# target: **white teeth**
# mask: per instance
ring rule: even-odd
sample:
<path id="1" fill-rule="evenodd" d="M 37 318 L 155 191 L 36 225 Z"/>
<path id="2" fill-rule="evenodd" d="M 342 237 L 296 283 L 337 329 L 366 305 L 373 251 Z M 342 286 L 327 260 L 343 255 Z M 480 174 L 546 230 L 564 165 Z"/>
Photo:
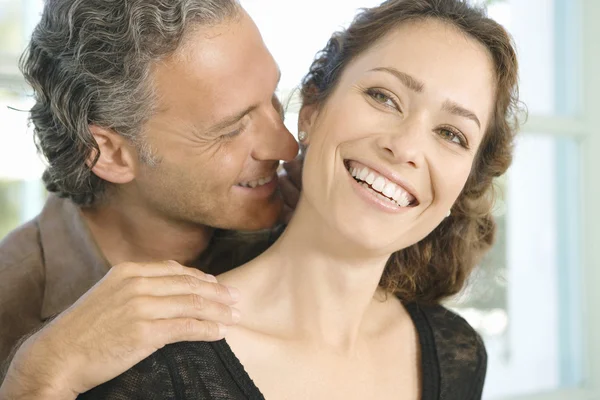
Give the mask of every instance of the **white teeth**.
<path id="1" fill-rule="evenodd" d="M 349 170 L 352 176 L 358 180 L 360 185 L 371 190 L 379 198 L 387 200 L 401 207 L 406 207 L 410 205 L 412 196 L 406 192 L 403 188 L 381 176 L 376 174 L 364 166 L 363 168 L 350 167 Z"/>
<path id="2" fill-rule="evenodd" d="M 375 191 L 382 192 L 383 189 L 386 183 L 384 178 L 380 176 L 378 176 L 371 185 Z"/>
<path id="3" fill-rule="evenodd" d="M 358 176 L 359 179 L 364 180 L 366 180 L 365 179 L 369 173 L 368 169 L 367 168 L 363 168 L 360 172 Z"/>
<path id="4" fill-rule="evenodd" d="M 382 200 L 386 200 L 396 205 L 400 205 L 398 203 L 391 199 L 382 195 L 379 193 L 373 190 L 369 185 L 364 182 L 361 182 L 360 185 L 369 190 L 378 198 Z"/>
<path id="5" fill-rule="evenodd" d="M 255 188 L 258 186 L 262 186 L 269 183 L 273 180 L 273 176 L 269 176 L 269 177 L 262 178 L 255 180 L 247 182 L 240 183 L 239 185 L 243 187 Z"/>
<path id="6" fill-rule="evenodd" d="M 377 197 L 382 200 L 386 200 L 390 202 L 395 203 L 394 201 L 378 193 L 377 192 Z"/>
<path id="7" fill-rule="evenodd" d="M 410 203 L 404 194 L 401 199 L 397 200 L 396 200 L 399 205 L 403 207 L 407 207 Z"/>
<path id="8" fill-rule="evenodd" d="M 389 198 L 393 198 L 396 191 L 398 187 L 394 183 L 388 182 L 385 186 L 382 191 L 382 194 L 388 197 Z"/>
<path id="9" fill-rule="evenodd" d="M 407 193 L 402 189 L 398 187 L 396 191 L 392 197 L 395 199 L 398 204 L 404 207 L 408 206 L 410 203 L 408 199 Z"/>
<path id="10" fill-rule="evenodd" d="M 409 206 L 410 202 L 407 193 L 402 189 L 400 188 L 399 187 L 393 197 L 396 202 L 403 207 Z"/>

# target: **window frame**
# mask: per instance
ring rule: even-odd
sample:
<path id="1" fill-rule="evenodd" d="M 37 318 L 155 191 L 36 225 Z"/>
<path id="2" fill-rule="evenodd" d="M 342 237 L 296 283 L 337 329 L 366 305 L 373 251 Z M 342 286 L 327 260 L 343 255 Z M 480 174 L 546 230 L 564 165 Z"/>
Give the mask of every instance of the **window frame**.
<path id="1" fill-rule="evenodd" d="M 600 255 L 595 246 L 600 240 L 600 224 L 594 224 L 589 221 L 600 222 L 600 208 L 594 205 L 600 204 L 600 179 L 594 179 L 594 171 L 600 171 L 600 132 L 594 120 L 594 111 L 600 112 L 600 56 L 600 51 L 595 38 L 600 37 L 600 2 L 593 0 L 555 0 L 554 4 L 557 10 L 569 10 L 565 7 L 573 7 L 576 12 L 570 12 L 569 18 L 574 19 L 570 28 L 576 30 L 568 37 L 576 39 L 574 52 L 556 51 L 563 57 L 571 56 L 575 53 L 580 56 L 570 62 L 558 62 L 557 79 L 563 79 L 570 74 L 571 81 L 565 84 L 580 88 L 579 97 L 571 100 L 579 104 L 574 107 L 567 105 L 566 115 L 530 115 L 520 131 L 521 135 L 542 134 L 554 137 L 566 137 L 575 140 L 580 147 L 579 208 L 580 213 L 579 236 L 581 240 L 579 245 L 581 273 L 581 288 L 578 302 L 581 306 L 583 315 L 582 334 L 584 356 L 583 361 L 583 383 L 579 388 L 563 389 L 542 393 L 505 397 L 504 400 L 600 400 L 600 340 L 600 309 L 596 306 L 600 304 L 600 292 L 597 287 L 600 277 Z M 555 37 L 564 39 L 563 32 L 556 28 Z M 559 39 L 554 45 L 561 46 L 568 45 Z M 568 111 L 575 111 L 571 116 Z"/>

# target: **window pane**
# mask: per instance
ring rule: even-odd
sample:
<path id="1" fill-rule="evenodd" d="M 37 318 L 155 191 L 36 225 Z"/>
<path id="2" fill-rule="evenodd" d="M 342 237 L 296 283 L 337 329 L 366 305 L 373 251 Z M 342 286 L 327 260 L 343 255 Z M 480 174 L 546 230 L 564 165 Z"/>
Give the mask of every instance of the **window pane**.
<path id="1" fill-rule="evenodd" d="M 579 92 L 578 69 L 579 65 L 578 32 L 579 0 L 489 0 L 489 15 L 500 23 L 513 35 L 517 48 L 520 66 L 520 88 L 521 100 L 525 103 L 532 114 L 548 115 L 563 114 L 575 114 L 579 111 L 578 96 Z"/>
<path id="2" fill-rule="evenodd" d="M 40 18 L 40 14 L 44 0 L 0 0 L 0 119 L 2 126 L 0 133 L 0 240 L 10 231 L 25 221 L 30 219 L 38 213 L 43 205 L 45 194 L 40 178 L 44 167 L 36 153 L 31 130 L 27 127 L 27 111 L 31 106 L 31 101 L 25 97 L 27 89 L 21 79 L 17 67 L 17 60 L 24 49 L 31 31 Z"/>
<path id="3" fill-rule="evenodd" d="M 43 6 L 43 0 L 0 0 L 0 56 L 9 56 L 9 59 L 13 59 L 21 53 L 26 46 L 26 42 L 33 28 L 39 19 L 40 13 Z"/>
<path id="4" fill-rule="evenodd" d="M 24 13 L 23 4 L 21 1 L 7 0 L 0 0 L 0 54 L 17 54 L 22 50 L 24 42 L 24 28 L 23 24 L 24 18 Z"/>
<path id="5" fill-rule="evenodd" d="M 542 135 L 529 135 L 519 138 L 514 161 L 506 180 L 500 181 L 498 193 L 502 197 L 496 208 L 498 227 L 498 240 L 466 291 L 451 303 L 483 335 L 489 354 L 488 376 L 485 389 L 486 398 L 493 399 L 509 395 L 536 393 L 580 385 L 582 381 L 582 334 L 579 280 L 580 265 L 577 235 L 579 223 L 579 201 L 578 144 L 572 140 Z"/>
<path id="6" fill-rule="evenodd" d="M 0 240 L 10 231 L 22 222 L 31 218 L 37 214 L 42 207 L 44 196 L 44 192 L 40 179 L 44 167 L 36 153 L 31 130 L 27 126 L 28 113 L 21 110 L 28 110 L 31 106 L 31 101 L 6 90 L 0 89 L 0 119 L 2 126 L 0 133 Z"/>

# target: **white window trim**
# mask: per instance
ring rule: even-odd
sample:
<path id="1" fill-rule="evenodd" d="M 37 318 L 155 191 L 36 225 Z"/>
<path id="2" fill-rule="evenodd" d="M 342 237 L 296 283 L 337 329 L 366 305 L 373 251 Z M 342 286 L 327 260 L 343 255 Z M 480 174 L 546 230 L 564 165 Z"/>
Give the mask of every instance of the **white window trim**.
<path id="1" fill-rule="evenodd" d="M 597 41 L 600 36 L 600 2 L 596 0 L 582 0 L 582 27 L 583 69 L 582 73 L 583 83 L 583 98 L 584 104 L 582 121 L 587 135 L 583 138 L 582 149 L 583 167 L 582 174 L 583 214 L 586 218 L 582 221 L 583 279 L 584 331 L 586 335 L 584 344 L 587 356 L 586 364 L 588 373 L 586 379 L 585 388 L 588 396 L 583 398 L 600 399 L 600 292 L 599 288 L 600 280 L 600 204 L 600 177 L 596 174 L 600 173 L 600 131 L 597 120 L 600 109 L 600 48 Z"/>
<path id="2" fill-rule="evenodd" d="M 544 134 L 554 136 L 567 137 L 577 140 L 581 146 L 581 222 L 582 282 L 581 303 L 583 307 L 583 342 L 585 354 L 585 373 L 583 385 L 579 388 L 565 389 L 544 393 L 507 397 L 506 400 L 600 400 L 600 239 L 600 154 L 600 130 L 596 119 L 600 114 L 600 47 L 597 41 L 600 35 L 600 0 L 580 0 L 581 22 L 580 33 L 581 41 L 581 98 L 583 106 L 581 114 L 574 117 L 531 115 L 522 127 L 521 134 Z"/>

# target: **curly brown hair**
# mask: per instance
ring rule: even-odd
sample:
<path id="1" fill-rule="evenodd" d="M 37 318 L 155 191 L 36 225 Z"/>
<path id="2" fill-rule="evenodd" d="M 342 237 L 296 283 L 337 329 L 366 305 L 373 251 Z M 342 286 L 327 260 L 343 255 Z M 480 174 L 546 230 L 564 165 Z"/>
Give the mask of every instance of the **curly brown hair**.
<path id="1" fill-rule="evenodd" d="M 429 19 L 440 20 L 457 28 L 486 47 L 491 55 L 494 65 L 496 81 L 495 109 L 477 154 L 469 177 L 453 208 L 452 215 L 444 220 L 433 232 L 416 244 L 391 255 L 379 285 L 406 302 L 435 303 L 460 291 L 474 268 L 494 242 L 496 224 L 492 215 L 494 197 L 493 186 L 494 179 L 504 174 L 511 163 L 514 138 L 519 125 L 520 105 L 518 99 L 518 62 L 511 37 L 501 25 L 487 17 L 484 9 L 475 7 L 462 0 L 389 0 L 377 7 L 362 10 L 348 28 L 333 35 L 326 46 L 317 56 L 302 83 L 301 93 L 304 105 L 324 105 L 336 86 L 345 68 L 356 58 L 392 30 L 403 23 Z"/>

